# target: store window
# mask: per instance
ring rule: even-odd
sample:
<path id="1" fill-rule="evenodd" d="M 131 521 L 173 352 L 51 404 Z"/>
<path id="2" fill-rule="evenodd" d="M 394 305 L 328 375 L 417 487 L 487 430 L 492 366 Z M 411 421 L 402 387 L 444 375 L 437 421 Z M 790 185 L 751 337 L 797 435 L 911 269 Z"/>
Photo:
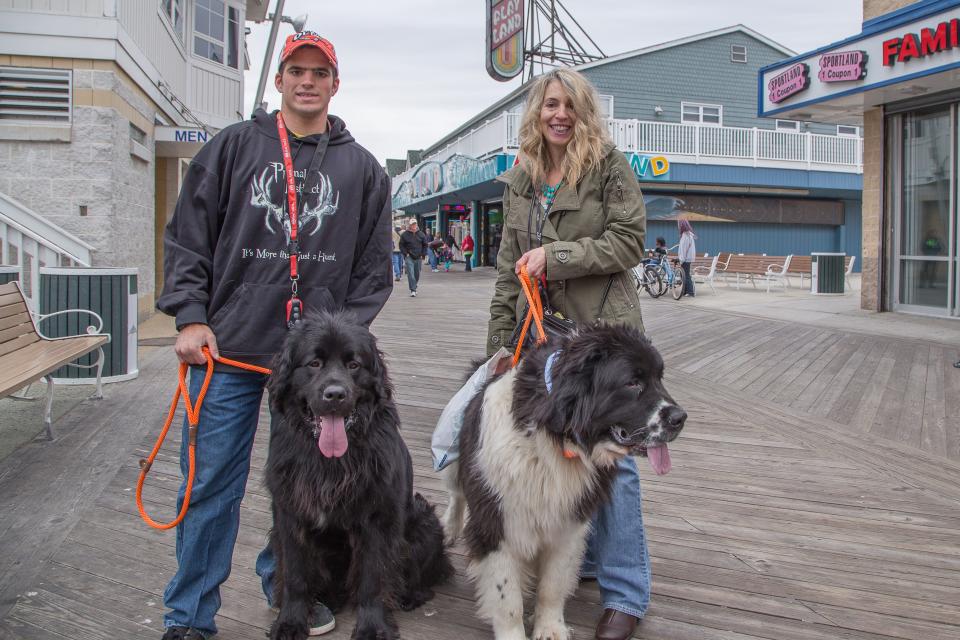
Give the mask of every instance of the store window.
<path id="1" fill-rule="evenodd" d="M 184 0 L 162 0 L 161 5 L 162 12 L 167 19 L 182 43 L 184 35 Z"/>
<path id="2" fill-rule="evenodd" d="M 837 125 L 837 136 L 850 136 L 855 137 L 859 135 L 859 127 L 855 126 L 845 125 Z"/>
<path id="3" fill-rule="evenodd" d="M 722 126 L 722 105 L 716 105 L 686 102 L 681 102 L 681 122 L 686 123 L 701 124 L 713 126 Z"/>
<path id="4" fill-rule="evenodd" d="M 779 131 L 800 132 L 800 121 L 784 120 L 777 119 L 775 125 L 775 129 Z"/>
<path id="5" fill-rule="evenodd" d="M 229 6 L 221 0 L 197 0 L 194 18 L 194 53 L 199 56 L 236 69 L 239 63 L 239 12 L 237 8 Z"/>

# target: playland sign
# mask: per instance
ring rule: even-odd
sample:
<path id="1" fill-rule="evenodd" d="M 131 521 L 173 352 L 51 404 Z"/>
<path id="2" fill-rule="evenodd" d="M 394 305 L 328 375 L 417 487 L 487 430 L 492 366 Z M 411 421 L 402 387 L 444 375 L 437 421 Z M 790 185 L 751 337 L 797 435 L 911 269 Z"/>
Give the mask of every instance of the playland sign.
<path id="1" fill-rule="evenodd" d="M 489 75 L 499 81 L 508 81 L 520 73 L 523 67 L 524 32 L 523 31 L 524 23 L 523 0 L 488 0 L 486 23 L 486 66 Z"/>

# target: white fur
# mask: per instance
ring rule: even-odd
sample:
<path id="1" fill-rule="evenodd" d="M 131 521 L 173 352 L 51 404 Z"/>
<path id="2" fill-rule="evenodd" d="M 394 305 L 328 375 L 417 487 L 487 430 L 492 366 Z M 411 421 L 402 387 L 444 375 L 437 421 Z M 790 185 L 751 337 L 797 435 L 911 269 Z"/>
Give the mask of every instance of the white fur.
<path id="1" fill-rule="evenodd" d="M 522 607 L 523 593 L 533 577 L 537 584 L 537 600 L 533 639 L 538 640 L 568 640 L 569 634 L 563 615 L 564 603 L 576 588 L 589 525 L 576 519 L 576 507 L 581 498 L 595 487 L 597 467 L 613 464 L 627 453 L 626 448 L 611 445 L 595 447 L 592 457 L 572 446 L 581 455 L 573 459 L 563 458 L 554 439 L 541 430 L 516 428 L 511 410 L 515 369 L 487 387 L 482 407 L 479 445 L 474 467 L 491 492 L 499 498 L 504 523 L 504 539 L 499 549 L 483 558 L 472 561 L 468 571 L 476 582 L 480 615 L 492 623 L 496 640 L 524 639 Z M 456 481 L 457 469 L 451 468 L 445 477 L 451 500 L 444 519 L 447 538 L 451 543 L 462 531 L 465 498 Z"/>

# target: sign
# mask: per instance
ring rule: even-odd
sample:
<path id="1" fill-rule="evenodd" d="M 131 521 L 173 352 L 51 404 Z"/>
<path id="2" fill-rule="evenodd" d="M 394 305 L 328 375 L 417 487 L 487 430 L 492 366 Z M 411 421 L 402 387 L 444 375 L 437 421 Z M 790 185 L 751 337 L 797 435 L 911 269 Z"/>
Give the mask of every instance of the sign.
<path id="1" fill-rule="evenodd" d="M 955 18 L 948 21 L 940 22 L 935 29 L 929 28 L 921 29 L 919 35 L 915 33 L 906 33 L 901 36 L 888 39 L 883 42 L 882 46 L 883 66 L 892 66 L 898 63 L 903 63 L 911 59 L 922 58 L 949 50 L 960 46 L 958 40 L 960 21 Z"/>
<path id="2" fill-rule="evenodd" d="M 771 102 L 778 103 L 789 97 L 807 89 L 810 85 L 809 70 L 809 66 L 804 63 L 797 63 L 778 75 L 772 78 L 768 83 L 767 87 L 769 92 L 768 97 Z"/>
<path id="3" fill-rule="evenodd" d="M 459 154 L 455 154 L 442 162 L 431 160 L 425 161 L 418 166 L 409 179 L 396 186 L 393 196 L 393 209 L 399 209 L 426 198 L 454 191 L 492 180 L 498 175 L 498 156 L 480 160 Z"/>
<path id="4" fill-rule="evenodd" d="M 649 156 L 633 153 L 627 155 L 627 158 L 638 180 L 667 179 L 667 175 L 669 171 L 669 161 L 664 156 Z"/>
<path id="5" fill-rule="evenodd" d="M 866 75 L 866 68 L 867 54 L 863 51 L 842 51 L 823 55 L 820 59 L 820 71 L 817 78 L 822 82 L 846 82 L 860 80 Z"/>
<path id="6" fill-rule="evenodd" d="M 162 126 L 155 127 L 155 140 L 158 142 L 179 142 L 198 143 L 202 144 L 207 142 L 211 136 L 207 131 L 197 128 Z"/>
<path id="7" fill-rule="evenodd" d="M 524 47 L 524 21 L 523 0 L 488 0 L 486 26 L 486 65 L 489 76 L 499 81 L 507 81 L 515 77 L 522 71 Z"/>

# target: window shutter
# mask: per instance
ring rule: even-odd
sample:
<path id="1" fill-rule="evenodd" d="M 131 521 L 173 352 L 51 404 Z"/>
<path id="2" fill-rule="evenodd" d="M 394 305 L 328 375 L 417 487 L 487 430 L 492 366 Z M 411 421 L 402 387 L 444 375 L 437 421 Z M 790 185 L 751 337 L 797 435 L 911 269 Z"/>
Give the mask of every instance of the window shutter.
<path id="1" fill-rule="evenodd" d="M 33 69 L 13 67 L 0 67 L 0 122 L 71 123 L 72 79 L 71 71 L 67 69 Z"/>

